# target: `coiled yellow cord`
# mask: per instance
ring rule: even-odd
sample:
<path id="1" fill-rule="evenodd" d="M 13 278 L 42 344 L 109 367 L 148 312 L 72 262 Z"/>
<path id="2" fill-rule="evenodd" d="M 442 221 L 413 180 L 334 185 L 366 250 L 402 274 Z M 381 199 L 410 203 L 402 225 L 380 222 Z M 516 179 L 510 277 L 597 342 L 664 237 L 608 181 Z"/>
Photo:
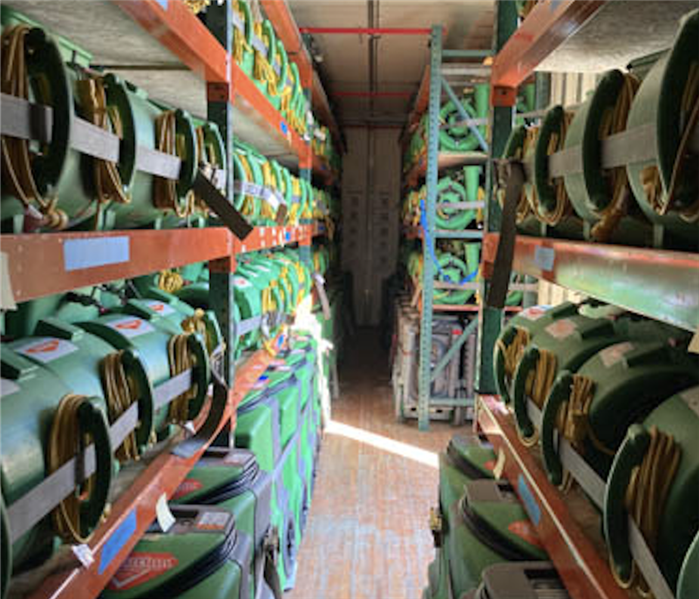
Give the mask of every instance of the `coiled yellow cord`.
<path id="1" fill-rule="evenodd" d="M 182 206 L 179 201 L 177 187 L 178 181 L 158 176 L 154 177 L 153 203 L 156 208 L 167 211 L 173 211 L 179 218 L 185 218 L 193 212 L 195 198 L 191 190 Z M 156 146 L 159 151 L 184 159 L 183 139 L 178 139 L 176 132 L 176 117 L 175 112 L 170 110 L 162 113 L 156 118 L 156 136 L 157 142 Z"/>
<path id="2" fill-rule="evenodd" d="M 159 273 L 157 285 L 160 289 L 168 293 L 175 294 L 183 288 L 184 284 L 184 279 L 179 272 L 172 270 L 164 270 Z"/>
<path id="3" fill-rule="evenodd" d="M 515 335 L 511 342 L 507 345 L 500 339 L 497 340 L 497 344 L 498 350 L 502 353 L 504 361 L 504 368 L 505 378 L 508 384 L 510 383 L 524 352 L 525 348 L 529 345 L 531 337 L 528 330 L 520 327 L 515 327 Z"/>
<path id="4" fill-rule="evenodd" d="M 58 198 L 45 198 L 39 193 L 32 170 L 32 158 L 28 140 L 3 135 L 1 139 L 2 153 L 2 177 L 3 187 L 20 200 L 25 208 L 36 207 L 43 216 L 42 225 L 50 229 L 59 230 L 65 229 L 69 223 L 68 215 L 57 206 Z M 1 89 L 3 93 L 27 100 L 29 99 L 29 79 L 25 59 L 26 49 L 26 36 L 32 28 L 27 25 L 17 25 L 4 29 L 0 38 L 0 43 L 2 47 L 0 68 L 2 76 Z"/>
<path id="5" fill-rule="evenodd" d="M 131 376 L 126 373 L 122 360 L 124 350 L 108 354 L 101 362 L 100 367 L 101 377 L 107 405 L 109 422 L 113 423 L 137 401 L 138 397 L 137 389 Z M 132 431 L 126 438 L 120 447 L 116 449 L 115 454 L 120 462 L 139 459 L 139 454 L 135 431 Z"/>
<path id="6" fill-rule="evenodd" d="M 274 190 L 278 190 L 276 179 L 273 172 L 272 167 L 269 161 L 264 161 L 261 166 L 263 177 L 264 186 Z M 263 200 L 261 207 L 261 214 L 262 218 L 273 220 L 276 216 L 276 210 L 267 202 Z"/>
<path id="7" fill-rule="evenodd" d="M 562 219 L 572 214 L 573 208 L 566 191 L 563 177 L 559 177 L 552 182 L 555 189 L 556 205 L 555 209 L 548 215 L 541 210 L 537 211 L 537 217 L 542 221 L 551 226 L 555 226 L 559 224 Z M 547 151 L 547 155 L 550 156 L 563 149 L 567 134 L 568 129 L 574 117 L 574 113 L 565 110 L 558 131 L 551 134 Z"/>
<path id="8" fill-rule="evenodd" d="M 192 316 L 185 318 L 181 323 L 182 330 L 187 333 L 192 334 L 198 333 L 204 341 L 207 348 L 207 352 L 210 354 L 216 349 L 213 345 L 213 340 L 209 334 L 209 330 L 207 324 L 206 315 L 203 309 L 197 308 Z"/>
<path id="9" fill-rule="evenodd" d="M 78 423 L 78 411 L 83 403 L 88 400 L 86 396 L 73 394 L 67 394 L 60 401 L 55 412 L 49 434 L 47 457 L 47 467 L 50 475 L 80 452 L 82 448 L 88 447 L 92 440 L 91 434 L 81 435 Z M 65 543 L 80 544 L 88 542 L 92 535 L 82 535 L 81 518 L 81 505 L 85 497 L 89 497 L 92 493 L 96 482 L 93 474 L 83 482 L 80 488 L 62 500 L 51 512 L 51 516 L 55 532 Z"/>
<path id="10" fill-rule="evenodd" d="M 255 206 L 256 198 L 249 194 L 245 194 L 243 203 L 241 207 L 241 212 L 244 216 L 251 217 L 255 212 Z M 250 165 L 248 157 L 241 152 L 238 156 L 245 172 L 247 182 L 252 183 L 254 179 L 251 166 Z"/>
<path id="11" fill-rule="evenodd" d="M 196 366 L 196 361 L 189 348 L 189 338 L 192 333 L 184 333 L 170 337 L 168 345 L 168 352 L 171 376 L 175 377 L 183 372 Z M 193 383 L 190 389 L 181 394 L 170 403 L 169 410 L 169 417 L 171 421 L 180 424 L 184 424 L 189 420 L 190 404 L 191 400 L 195 398 L 198 392 L 198 387 L 197 383 Z"/>
<path id="12" fill-rule="evenodd" d="M 525 383 L 525 396 L 531 399 L 540 409 L 542 409 L 553 384 L 557 368 L 557 359 L 555 354 L 546 350 L 540 349 L 538 358 L 534 367 L 527 373 L 527 377 Z M 518 434 L 524 446 L 531 447 L 537 443 L 539 436 L 539 432 L 535 431 L 530 437 L 524 437 L 518 429 Z"/>
<path id="13" fill-rule="evenodd" d="M 194 15 L 196 15 L 206 8 L 206 7 L 210 5 L 210 0 L 184 0 L 186 5 Z"/>
<path id="14" fill-rule="evenodd" d="M 267 89 L 270 96 L 274 96 L 278 95 L 277 89 L 278 81 L 278 77 L 271 64 L 263 53 L 255 49 L 254 76 L 258 81 L 267 82 Z M 255 34 L 259 39 L 263 40 L 264 35 L 262 23 L 257 21 L 254 26 Z M 267 44 L 268 52 L 271 51 L 271 41 L 267 37 Z"/>
<path id="15" fill-rule="evenodd" d="M 245 52 L 251 53 L 252 49 L 247 40 L 244 32 L 235 27 L 234 29 L 233 46 L 233 57 L 236 63 L 241 64 L 243 61 Z M 240 18 L 244 22 L 245 16 L 241 10 L 237 1 L 233 1 L 233 10 Z"/>
<path id="16" fill-rule="evenodd" d="M 625 497 L 625 507 L 638 526 L 652 552 L 656 553 L 660 521 L 665 509 L 666 500 L 678 469 L 682 455 L 681 448 L 675 441 L 673 436 L 660 431 L 654 425 L 650 430 L 650 443 L 640 466 L 635 467 L 632 471 Z M 653 597 L 646 582 L 634 564 L 632 576 L 624 586 L 637 586 L 639 591 L 646 597 Z"/>

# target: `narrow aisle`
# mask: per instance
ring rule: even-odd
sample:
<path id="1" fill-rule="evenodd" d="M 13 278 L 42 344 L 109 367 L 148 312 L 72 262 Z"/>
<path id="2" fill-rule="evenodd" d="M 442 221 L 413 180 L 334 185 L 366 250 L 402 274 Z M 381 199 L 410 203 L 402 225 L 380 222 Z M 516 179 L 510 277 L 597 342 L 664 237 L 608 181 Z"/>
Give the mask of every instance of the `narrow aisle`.
<path id="1" fill-rule="evenodd" d="M 394 416 L 386 353 L 380 347 L 376 330 L 367 329 L 359 331 L 346 345 L 347 359 L 341 374 L 341 398 L 332 405 L 333 421 L 325 433 L 314 497 L 306 532 L 300 552 L 296 588 L 286 597 L 295 599 L 419 599 L 426 582 L 427 567 L 433 556 L 433 541 L 428 526 L 429 509 L 436 504 L 438 481 L 437 454 L 458 430 L 448 424 L 433 424 L 429 433 L 419 433 L 415 420 L 399 425 Z"/>

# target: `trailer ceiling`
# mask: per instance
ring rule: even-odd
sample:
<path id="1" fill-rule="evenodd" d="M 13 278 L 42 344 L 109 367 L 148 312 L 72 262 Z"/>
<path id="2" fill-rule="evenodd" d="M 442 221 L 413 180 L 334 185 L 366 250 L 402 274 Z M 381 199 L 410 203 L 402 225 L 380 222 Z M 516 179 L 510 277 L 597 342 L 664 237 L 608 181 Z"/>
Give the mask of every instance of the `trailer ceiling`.
<path id="1" fill-rule="evenodd" d="M 412 98 L 418 89 L 424 68 L 429 59 L 428 35 L 380 35 L 332 33 L 312 33 L 313 44 L 323 59 L 319 67 L 329 97 L 341 126 L 372 123 L 380 125 L 402 125 L 410 109 Z M 435 24 L 442 24 L 446 30 L 445 47 L 464 49 L 486 49 L 491 46 L 494 9 L 494 0 L 289 0 L 294 17 L 300 28 L 428 28 Z M 375 54 L 373 70 L 370 56 Z M 376 39 L 372 50 L 372 36 Z"/>

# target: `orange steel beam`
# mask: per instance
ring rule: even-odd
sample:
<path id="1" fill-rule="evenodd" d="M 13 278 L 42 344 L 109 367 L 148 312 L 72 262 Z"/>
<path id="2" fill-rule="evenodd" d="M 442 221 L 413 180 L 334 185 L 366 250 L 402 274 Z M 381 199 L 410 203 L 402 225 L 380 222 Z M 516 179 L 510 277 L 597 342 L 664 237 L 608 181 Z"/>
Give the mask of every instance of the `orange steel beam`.
<path id="1" fill-rule="evenodd" d="M 163 3 L 156 0 L 111 0 L 123 11 L 130 16 L 193 71 L 200 75 L 206 82 L 225 82 L 229 80 L 228 65 L 228 57 L 226 51 L 206 27 L 187 7 L 184 2 L 171 2 Z"/>
<path id="2" fill-rule="evenodd" d="M 491 83 L 493 90 L 493 100 L 496 105 L 513 105 L 516 100 L 516 95 L 513 91 L 532 73 L 539 63 L 575 33 L 606 4 L 606 0 L 561 0 L 557 3 L 545 2 L 538 3 L 498 54 L 494 58 L 491 73 Z"/>

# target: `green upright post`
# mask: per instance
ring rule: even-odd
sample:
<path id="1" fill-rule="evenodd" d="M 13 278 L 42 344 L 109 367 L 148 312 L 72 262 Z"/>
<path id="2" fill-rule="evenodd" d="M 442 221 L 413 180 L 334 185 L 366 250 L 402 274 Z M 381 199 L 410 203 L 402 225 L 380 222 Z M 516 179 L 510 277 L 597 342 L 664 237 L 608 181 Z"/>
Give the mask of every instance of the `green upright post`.
<path id="1" fill-rule="evenodd" d="M 430 79 L 428 117 L 427 167 L 426 174 L 427 195 L 425 209 L 426 230 L 423 234 L 423 284 L 420 338 L 418 401 L 418 426 L 421 431 L 429 430 L 430 411 L 431 369 L 434 275 L 434 267 L 432 259 L 435 240 L 435 210 L 438 180 L 439 118 L 441 100 L 442 26 L 433 26 L 431 36 Z"/>
<path id="2" fill-rule="evenodd" d="M 235 255 L 227 257 L 210 263 L 210 303 L 218 318 L 226 345 L 226 350 L 223 358 L 222 377 L 231 388 L 235 384 L 235 370 L 234 351 L 237 341 L 236 323 L 234 319 L 234 273 L 236 265 Z M 226 195 L 231 201 L 234 196 L 233 177 L 233 154 L 234 150 L 233 121 L 233 110 L 229 101 L 231 81 L 208 81 L 207 86 L 208 101 L 207 108 L 207 118 L 218 125 L 226 150 L 227 165 L 226 176 Z M 230 55 L 233 44 L 233 28 L 231 3 L 227 1 L 222 4 L 213 4 L 206 10 L 206 25 Z M 234 442 L 232 422 L 214 442 L 214 445 L 232 447 Z"/>
<path id="3" fill-rule="evenodd" d="M 489 159 L 486 171 L 486 201 L 484 219 L 485 232 L 496 232 L 500 230 L 501 222 L 501 209 L 494 195 L 493 183 L 494 173 L 493 161 L 502 155 L 508 138 L 511 132 L 514 118 L 514 106 L 494 106 L 491 110 L 490 122 Z M 493 373 L 493 356 L 495 343 L 502 327 L 502 310 L 485 307 L 482 303 L 479 312 L 479 331 L 477 356 L 476 389 L 481 394 L 496 393 L 496 388 Z M 515 2 L 496 2 L 496 25 L 493 48 L 495 54 L 500 51 L 517 27 L 517 8 Z M 481 285 L 480 296 L 483 301 L 487 296 L 489 282 L 485 281 Z"/>

